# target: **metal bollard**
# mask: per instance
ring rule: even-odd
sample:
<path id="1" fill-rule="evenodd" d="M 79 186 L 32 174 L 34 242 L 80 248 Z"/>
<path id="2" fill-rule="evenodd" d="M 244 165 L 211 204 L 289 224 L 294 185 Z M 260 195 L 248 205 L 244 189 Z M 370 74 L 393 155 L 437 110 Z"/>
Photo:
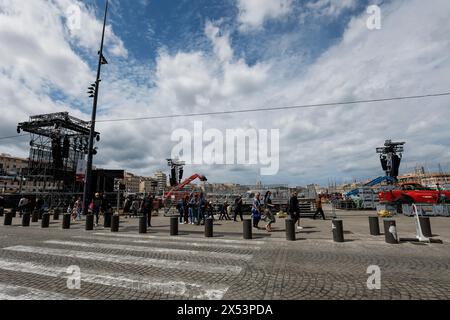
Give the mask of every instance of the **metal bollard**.
<path id="1" fill-rule="evenodd" d="M 140 234 L 144 234 L 147 233 L 147 217 L 144 215 L 139 217 L 139 232 Z"/>
<path id="2" fill-rule="evenodd" d="M 205 237 L 210 238 L 214 237 L 213 236 L 213 222 L 214 222 L 212 218 L 208 218 L 206 219 L 205 220 Z"/>
<path id="3" fill-rule="evenodd" d="M 92 231 L 94 228 L 94 216 L 93 214 L 89 214 L 87 215 L 86 216 L 86 221 L 85 230 L 88 231 Z"/>
<path id="4" fill-rule="evenodd" d="M 53 219 L 54 221 L 58 221 L 59 219 L 60 214 L 60 210 L 58 209 L 54 209 Z"/>
<path id="5" fill-rule="evenodd" d="M 393 244 L 397 244 L 399 243 L 398 238 L 396 227 L 396 221 L 393 219 L 384 219 L 384 227 L 385 239 L 386 243 Z"/>
<path id="6" fill-rule="evenodd" d="M 34 210 L 32 214 L 32 221 L 33 223 L 37 223 L 39 220 L 39 214 L 37 210 Z"/>
<path id="7" fill-rule="evenodd" d="M 170 220 L 170 235 L 173 236 L 178 236 L 178 217 L 171 217 Z"/>
<path id="8" fill-rule="evenodd" d="M 428 217 L 426 217 L 420 216 L 419 219 L 420 224 L 423 235 L 428 238 L 433 236 L 431 228 L 430 218 Z"/>
<path id="9" fill-rule="evenodd" d="M 370 235 L 374 236 L 378 236 L 382 233 L 380 233 L 379 222 L 379 218 L 376 216 L 371 216 L 370 218 L 369 216 L 369 221 Z"/>
<path id="10" fill-rule="evenodd" d="M 104 228 L 109 228 L 111 227 L 112 215 L 107 213 L 105 213 L 104 216 Z"/>
<path id="11" fill-rule="evenodd" d="M 6 212 L 4 216 L 4 225 L 6 226 L 10 226 L 12 225 L 12 221 L 13 217 L 12 212 Z"/>
<path id="12" fill-rule="evenodd" d="M 342 243 L 345 242 L 344 238 L 343 225 L 343 221 L 341 220 L 335 219 L 332 221 L 332 225 L 333 237 L 334 242 Z"/>
<path id="13" fill-rule="evenodd" d="M 4 215 L 4 208 L 2 207 L 0 207 L 0 217 L 3 217 Z"/>
<path id="14" fill-rule="evenodd" d="M 111 232 L 119 232 L 120 216 L 118 215 L 113 215 L 112 217 Z"/>
<path id="15" fill-rule="evenodd" d="M 46 213 L 42 215 L 41 226 L 41 228 L 49 228 L 50 219 L 50 215 L 47 213 Z"/>
<path id="16" fill-rule="evenodd" d="M 30 220 L 31 216 L 30 213 L 24 213 L 22 217 L 22 226 L 25 227 L 29 227 L 30 225 Z"/>
<path id="17" fill-rule="evenodd" d="M 252 220 L 248 219 L 247 219 L 243 221 L 243 235 L 244 239 L 249 240 L 253 239 L 252 238 Z"/>
<path id="18" fill-rule="evenodd" d="M 286 240 L 291 241 L 296 241 L 295 223 L 293 219 L 287 218 L 285 222 L 286 228 Z"/>
<path id="19" fill-rule="evenodd" d="M 71 217 L 71 215 L 69 214 L 65 214 L 63 215 L 63 219 L 62 228 L 65 229 L 70 229 Z"/>

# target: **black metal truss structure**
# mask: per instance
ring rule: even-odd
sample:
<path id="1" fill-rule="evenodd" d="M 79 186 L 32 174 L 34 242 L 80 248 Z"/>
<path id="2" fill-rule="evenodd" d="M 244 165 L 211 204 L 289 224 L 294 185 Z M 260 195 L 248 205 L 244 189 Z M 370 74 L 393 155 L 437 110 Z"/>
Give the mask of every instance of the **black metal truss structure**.
<path id="1" fill-rule="evenodd" d="M 393 177 L 391 178 L 397 179 L 402 158 L 402 153 L 404 149 L 405 142 L 393 142 L 390 140 L 386 140 L 384 146 L 376 149 L 376 153 L 380 154 L 380 159 L 382 167 L 388 177 Z"/>
<path id="2" fill-rule="evenodd" d="M 184 169 L 185 163 L 184 161 L 180 161 L 176 159 L 167 159 L 168 165 L 171 169 L 170 176 L 170 183 L 171 187 L 174 187 L 180 184 L 182 181 L 184 173 Z"/>
<path id="3" fill-rule="evenodd" d="M 75 177 L 79 160 L 84 160 L 88 150 L 90 123 L 71 116 L 66 112 L 57 113 L 33 116 L 27 122 L 19 123 L 17 130 L 19 134 L 21 131 L 29 133 L 31 137 L 30 144 L 29 165 L 26 171 L 23 175 L 33 181 L 40 181 L 44 182 L 43 192 L 49 191 L 44 186 L 49 182 L 58 185 L 58 192 L 73 192 L 78 191 Z M 99 133 L 96 133 L 97 139 L 99 139 Z"/>

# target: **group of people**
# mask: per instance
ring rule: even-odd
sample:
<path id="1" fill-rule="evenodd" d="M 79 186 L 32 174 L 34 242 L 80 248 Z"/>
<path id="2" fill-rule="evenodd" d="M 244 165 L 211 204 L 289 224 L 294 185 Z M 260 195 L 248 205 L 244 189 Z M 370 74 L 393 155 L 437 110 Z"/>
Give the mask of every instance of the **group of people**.
<path id="1" fill-rule="evenodd" d="M 124 206 L 124 214 L 128 215 L 128 218 L 137 217 L 141 214 L 146 217 L 148 227 L 152 227 L 151 221 L 152 217 L 153 205 L 155 198 L 152 193 L 148 193 L 141 199 L 137 198 L 139 197 L 128 196 L 125 201 Z"/>
<path id="2" fill-rule="evenodd" d="M 253 227 L 259 230 L 259 224 L 261 220 L 265 220 L 266 224 L 265 228 L 268 232 L 272 232 L 272 224 L 276 222 L 275 216 L 273 213 L 274 206 L 272 202 L 272 193 L 268 190 L 262 200 L 261 194 L 257 193 L 253 201 L 252 208 Z M 293 192 L 289 200 L 288 207 L 288 212 L 291 218 L 296 225 L 298 222 L 298 229 L 302 230 L 304 228 L 300 226 L 300 209 L 298 197 L 298 192 Z M 316 211 L 313 217 L 314 221 L 318 215 L 321 215 L 322 219 L 326 220 L 322 204 L 322 197 L 319 195 L 316 200 Z"/>
<path id="3" fill-rule="evenodd" d="M 261 194 L 257 193 L 253 201 L 252 208 L 253 227 L 259 230 L 259 224 L 261 220 L 265 220 L 266 224 L 265 228 L 268 232 L 272 232 L 272 224 L 276 222 L 275 216 L 272 211 L 275 207 L 272 203 L 272 193 L 269 191 L 267 191 L 263 199 L 261 199 Z"/>
<path id="4" fill-rule="evenodd" d="M 234 215 L 231 219 L 231 214 L 233 211 L 233 206 L 226 201 L 222 204 L 214 204 L 210 201 L 207 201 L 203 193 L 197 194 L 192 193 L 179 200 L 177 204 L 177 208 L 179 215 L 179 219 L 180 223 L 195 225 L 203 225 L 206 218 L 210 217 L 214 219 L 214 214 L 219 214 L 219 220 L 232 220 L 237 222 L 238 215 L 243 222 L 243 209 L 244 205 L 242 196 L 237 197 L 234 202 Z M 272 225 L 277 222 L 274 214 L 275 206 L 272 201 L 272 195 L 271 191 L 267 191 L 263 198 L 260 192 L 256 194 L 252 204 L 251 213 L 254 228 L 260 229 L 259 225 L 261 221 L 265 221 L 265 225 L 264 229 L 269 232 L 273 231 Z M 294 192 L 289 200 L 288 207 L 288 212 L 291 218 L 294 222 L 299 224 L 298 228 L 303 229 L 300 225 L 300 209 L 298 197 L 298 193 Z M 313 217 L 315 220 L 319 214 L 325 221 L 325 217 L 322 205 L 322 198 L 320 195 L 316 200 L 316 211 Z"/>
<path id="5" fill-rule="evenodd" d="M 242 196 L 237 197 L 234 204 L 234 217 L 230 218 L 233 211 L 233 207 L 226 201 L 222 204 L 214 204 L 210 201 L 207 201 L 204 193 L 196 194 L 193 193 L 186 196 L 177 202 L 177 208 L 179 215 L 179 219 L 180 223 L 195 225 L 202 225 L 205 223 L 205 219 L 209 217 L 214 219 L 214 214 L 219 214 L 219 220 L 232 220 L 237 221 L 237 218 L 238 214 L 243 222 L 243 201 Z"/>
<path id="6" fill-rule="evenodd" d="M 196 225 L 204 224 L 205 220 L 208 216 L 212 216 L 212 208 L 211 203 L 206 201 L 206 198 L 203 193 L 198 194 L 193 194 L 186 196 L 177 203 L 177 209 L 179 213 L 180 219 L 180 223 Z"/>

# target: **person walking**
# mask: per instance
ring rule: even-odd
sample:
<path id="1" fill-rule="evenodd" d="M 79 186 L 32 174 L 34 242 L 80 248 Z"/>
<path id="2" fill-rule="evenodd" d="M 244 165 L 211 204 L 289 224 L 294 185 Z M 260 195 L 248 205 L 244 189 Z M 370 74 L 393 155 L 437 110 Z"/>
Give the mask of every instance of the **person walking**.
<path id="1" fill-rule="evenodd" d="M 221 205 L 220 210 L 219 220 L 227 220 L 227 214 L 228 208 L 229 206 L 228 201 L 226 201 L 222 204 L 224 205 Z"/>
<path id="2" fill-rule="evenodd" d="M 131 196 L 129 196 L 125 199 L 123 213 L 126 214 L 128 214 L 128 218 L 131 218 L 131 212 L 132 200 Z"/>
<path id="3" fill-rule="evenodd" d="M 243 201 L 242 196 L 240 196 L 235 199 L 234 220 L 236 223 L 237 221 L 237 215 L 239 214 L 242 222 L 243 220 Z"/>
<path id="4" fill-rule="evenodd" d="M 272 232 L 272 224 L 276 222 L 275 218 L 272 212 L 272 209 L 275 207 L 273 206 L 271 197 L 272 193 L 269 191 L 266 192 L 264 199 L 264 205 L 265 209 L 264 211 L 265 215 L 265 219 L 267 223 L 266 228 L 266 229 L 268 232 Z"/>
<path id="5" fill-rule="evenodd" d="M 129 211 L 129 218 L 134 217 L 135 219 L 138 215 L 140 208 L 140 203 L 138 199 L 139 198 L 136 198 L 132 200 L 131 205 Z"/>
<path id="6" fill-rule="evenodd" d="M 18 206 L 19 211 L 19 215 L 21 218 L 23 214 L 27 212 L 28 208 L 29 201 L 24 195 L 19 201 Z"/>
<path id="7" fill-rule="evenodd" d="M 259 229 L 259 226 L 258 226 L 261 219 L 261 211 L 262 207 L 261 200 L 261 194 L 259 193 L 258 192 L 255 196 L 254 201 L 253 199 L 252 209 L 253 227 L 257 229 Z"/>
<path id="8" fill-rule="evenodd" d="M 96 193 L 93 202 L 93 213 L 95 216 L 95 226 L 97 227 L 99 223 L 99 219 L 102 203 L 103 200 L 99 193 Z"/>
<path id="9" fill-rule="evenodd" d="M 188 224 L 189 222 L 189 196 L 185 196 L 183 199 L 183 214 L 184 224 Z"/>
<path id="10" fill-rule="evenodd" d="M 148 193 L 144 198 L 141 205 L 141 210 L 143 214 L 143 215 L 147 217 L 148 227 L 152 227 L 151 223 L 153 204 L 153 197 L 151 193 Z"/>
<path id="11" fill-rule="evenodd" d="M 36 201 L 36 204 L 35 208 L 38 212 L 40 217 L 42 216 L 44 208 L 45 203 L 42 197 L 38 197 Z"/>
<path id="12" fill-rule="evenodd" d="M 316 219 L 317 215 L 321 214 L 320 215 L 322 216 L 323 220 L 326 220 L 323 209 L 322 204 L 322 197 L 320 194 L 316 200 L 316 212 L 313 217 L 314 221 Z"/>
<path id="13" fill-rule="evenodd" d="M 203 225 L 205 222 L 205 214 L 206 204 L 206 200 L 203 193 L 200 193 L 200 195 L 198 201 L 198 214 L 197 225 Z"/>
<path id="14" fill-rule="evenodd" d="M 74 220 L 75 218 L 80 221 L 81 220 L 81 216 L 83 205 L 82 198 L 80 197 L 79 196 L 76 202 L 75 201 L 74 209 L 75 215 Z"/>
<path id="15" fill-rule="evenodd" d="M 185 207 L 184 209 L 184 201 L 185 200 L 181 199 L 177 202 L 177 208 L 179 215 L 179 223 L 181 224 L 183 223 Z"/>
<path id="16" fill-rule="evenodd" d="M 300 212 L 299 207 L 298 194 L 297 192 L 293 192 L 291 197 L 289 201 L 289 206 L 288 211 L 292 220 L 294 220 L 294 224 L 298 222 L 299 224 L 298 229 L 300 230 L 304 229 L 300 226 Z"/>
<path id="17" fill-rule="evenodd" d="M 233 219 L 231 218 L 232 210 L 232 205 L 230 205 L 232 204 L 228 205 L 226 213 L 226 217 L 228 221 L 229 219 L 229 221 Z"/>
<path id="18" fill-rule="evenodd" d="M 195 194 L 191 194 L 189 198 L 188 206 L 189 216 L 189 220 L 191 225 L 194 225 L 195 223 L 195 214 L 194 216 L 195 208 L 196 199 L 194 195 Z"/>
<path id="19" fill-rule="evenodd" d="M 212 202 L 213 201 L 208 201 L 207 204 L 207 214 L 208 218 L 210 218 L 214 220 L 215 220 L 214 214 L 215 214 L 214 210 L 214 206 Z"/>

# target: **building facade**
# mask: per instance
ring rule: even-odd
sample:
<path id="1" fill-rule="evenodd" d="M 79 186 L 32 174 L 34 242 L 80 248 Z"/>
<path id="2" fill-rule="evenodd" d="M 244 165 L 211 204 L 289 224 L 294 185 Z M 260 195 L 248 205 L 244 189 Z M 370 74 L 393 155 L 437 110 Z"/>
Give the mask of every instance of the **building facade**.
<path id="1" fill-rule="evenodd" d="M 156 171 L 154 175 L 154 178 L 157 182 L 157 192 L 160 193 L 164 192 L 164 191 L 167 186 L 167 175 L 164 173 L 160 171 Z"/>
<path id="2" fill-rule="evenodd" d="M 434 188 L 438 185 L 442 186 L 450 184 L 450 174 L 446 173 L 428 173 L 414 172 L 397 177 L 400 183 L 418 183 L 424 186 Z"/>
<path id="3" fill-rule="evenodd" d="M 141 177 L 140 184 L 139 192 L 142 193 L 150 193 L 148 192 L 155 193 L 157 190 L 158 186 L 158 182 L 156 179 L 149 177 Z"/>
<path id="4" fill-rule="evenodd" d="M 125 188 L 126 192 L 131 193 L 139 193 L 140 191 L 140 186 L 141 178 L 138 176 L 134 175 L 134 174 L 129 172 L 125 172 L 124 179 Z"/>
<path id="5" fill-rule="evenodd" d="M 1 154 L 0 157 L 0 176 L 16 176 L 20 174 L 22 170 L 27 168 L 29 164 L 29 160 L 24 158 L 14 157 L 8 154 Z"/>

